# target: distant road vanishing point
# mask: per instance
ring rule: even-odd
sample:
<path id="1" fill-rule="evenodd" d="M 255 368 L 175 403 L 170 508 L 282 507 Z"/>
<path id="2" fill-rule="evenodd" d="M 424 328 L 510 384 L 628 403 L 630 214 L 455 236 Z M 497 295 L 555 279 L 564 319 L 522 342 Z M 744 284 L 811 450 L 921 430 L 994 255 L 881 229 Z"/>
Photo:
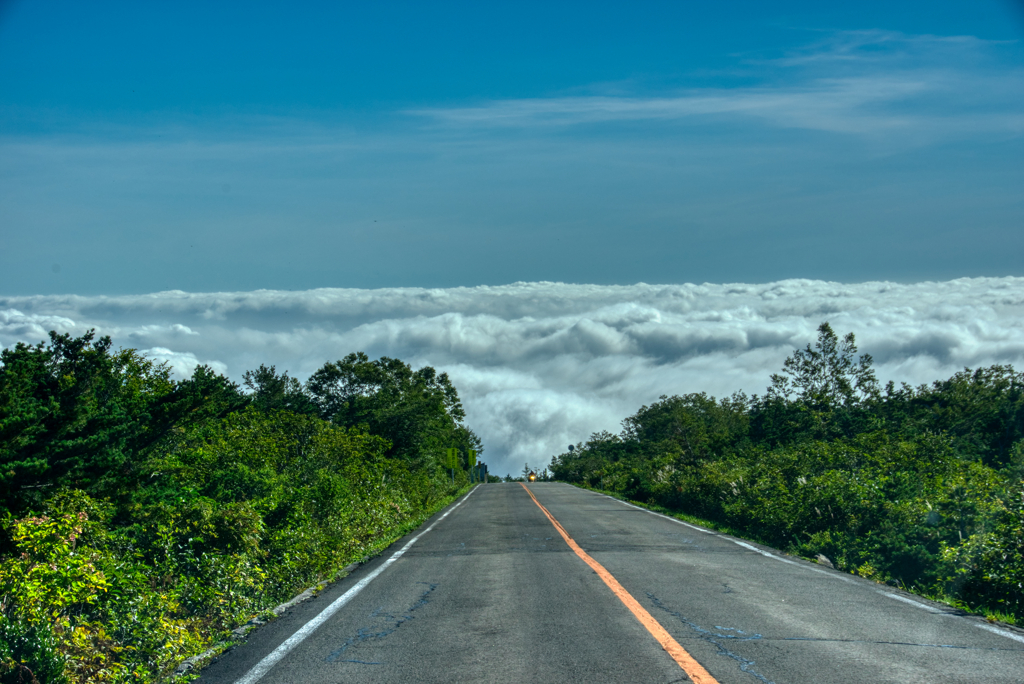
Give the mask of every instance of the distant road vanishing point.
<path id="1" fill-rule="evenodd" d="M 467 682 L 553 683 L 586 682 L 698 682 L 706 684 L 906 683 L 1024 682 L 1024 631 L 990 623 L 925 599 L 561 483 L 506 483 L 482 485 L 346 578 L 262 628 L 202 672 L 202 684 L 239 684 Z"/>

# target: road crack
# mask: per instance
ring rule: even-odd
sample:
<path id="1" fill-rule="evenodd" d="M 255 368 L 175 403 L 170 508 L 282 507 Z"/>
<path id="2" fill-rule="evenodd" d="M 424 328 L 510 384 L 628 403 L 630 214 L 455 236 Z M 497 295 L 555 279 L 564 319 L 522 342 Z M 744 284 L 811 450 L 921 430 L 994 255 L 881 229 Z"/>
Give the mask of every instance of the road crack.
<path id="1" fill-rule="evenodd" d="M 986 651 L 1013 651 L 1017 652 L 1024 651 L 1024 649 L 1014 648 L 983 647 L 925 643 L 876 640 L 841 639 L 827 638 L 800 637 L 784 637 L 773 639 L 767 639 L 767 641 L 805 641 L 820 642 L 843 643 L 856 643 L 886 645 L 912 646 L 917 647 Z"/>
<path id="2" fill-rule="evenodd" d="M 420 582 L 428 587 L 420 596 L 417 601 L 399 615 L 395 615 L 384 612 L 383 607 L 377 609 L 370 614 L 369 618 L 382 618 L 383 624 L 379 627 L 373 627 L 359 628 L 354 636 L 349 637 L 340 647 L 333 651 L 325 658 L 325 662 L 347 662 L 372 665 L 379 665 L 384 663 L 344 657 L 350 649 L 370 641 L 381 640 L 393 633 L 402 625 L 415 617 L 411 614 L 429 603 L 428 597 L 440 585 Z"/>
<path id="3" fill-rule="evenodd" d="M 689 620 L 677 611 L 673 611 L 658 598 L 651 593 L 647 592 L 648 597 L 654 606 L 674 617 L 697 633 L 698 637 L 712 644 L 718 648 L 719 654 L 730 658 L 738 662 L 741 671 L 766 684 L 775 684 L 754 669 L 755 661 L 746 659 L 728 648 L 718 640 L 751 641 L 764 639 L 761 634 L 751 634 L 737 628 L 717 626 L 713 627 L 718 632 L 713 632 L 704 628 Z"/>

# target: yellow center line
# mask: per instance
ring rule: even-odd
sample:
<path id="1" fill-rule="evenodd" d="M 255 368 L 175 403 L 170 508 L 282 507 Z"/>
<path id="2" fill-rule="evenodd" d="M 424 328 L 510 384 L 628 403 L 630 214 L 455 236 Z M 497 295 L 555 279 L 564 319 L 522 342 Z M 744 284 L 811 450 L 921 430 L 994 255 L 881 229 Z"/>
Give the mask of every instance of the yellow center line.
<path id="1" fill-rule="evenodd" d="M 521 483 L 534 502 L 544 513 L 569 546 L 587 565 L 591 567 L 612 591 L 685 672 L 691 680 L 697 684 L 719 684 L 716 680 L 660 625 L 605 568 L 588 554 L 573 540 L 562 526 L 540 502 L 525 484 Z"/>

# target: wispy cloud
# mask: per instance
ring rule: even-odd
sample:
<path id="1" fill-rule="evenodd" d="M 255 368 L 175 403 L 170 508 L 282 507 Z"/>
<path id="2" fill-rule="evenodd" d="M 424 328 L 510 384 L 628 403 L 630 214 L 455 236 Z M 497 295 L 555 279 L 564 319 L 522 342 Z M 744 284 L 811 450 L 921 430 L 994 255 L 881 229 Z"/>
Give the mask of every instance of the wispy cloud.
<path id="1" fill-rule="evenodd" d="M 7 229 L 0 257 L 0 284 L 6 292 L 141 292 L 181 287 L 204 290 L 277 286 L 497 283 L 525 279 L 591 280 L 776 279 L 797 274 L 846 280 L 944 278 L 957 275 L 1018 273 L 1020 156 L 1024 127 L 1024 75 L 1010 48 L 968 37 L 909 36 L 883 32 L 813 33 L 809 46 L 780 55 L 737 55 L 735 74 L 701 78 L 717 87 L 605 91 L 417 109 L 417 116 L 378 111 L 371 117 L 332 112 L 185 118 L 169 112 L 102 126 L 86 121 L 35 128 L 8 127 L 0 137 L 0 200 Z M 387 254 L 387 259 L 341 259 L 348 253 Z"/>
<path id="2" fill-rule="evenodd" d="M 811 31 L 819 38 L 789 51 L 784 56 L 765 60 L 750 60 L 756 63 L 770 63 L 782 66 L 800 66 L 824 64 L 830 69 L 835 69 L 838 63 L 856 66 L 867 64 L 886 66 L 915 64 L 958 63 L 963 68 L 965 59 L 972 64 L 990 59 L 994 49 L 1007 44 L 1003 41 L 991 41 L 968 35 L 943 36 L 928 34 L 911 34 L 879 29 L 832 31 Z"/>
<path id="3" fill-rule="evenodd" d="M 206 293 L 167 292 L 125 297 L 40 296 L 0 298 L 0 345 L 42 341 L 49 329 L 80 334 L 90 328 L 169 363 L 179 376 L 187 376 L 201 362 L 239 379 L 244 371 L 269 362 L 303 379 L 325 362 L 357 350 L 402 358 L 416 365 L 430 364 L 450 372 L 464 399 L 472 427 L 484 437 L 489 465 L 502 473 L 520 470 L 523 460 L 537 462 L 599 429 L 616 430 L 621 419 L 662 394 L 706 391 L 719 397 L 740 390 L 759 394 L 790 351 L 813 340 L 817 324 L 828 319 L 839 332 L 855 331 L 862 351 L 874 354 L 880 377 L 917 384 L 947 376 L 963 367 L 1005 363 L 1024 365 L 1024 278 L 991 278 L 908 284 L 878 282 L 855 284 L 792 280 L 764 284 L 596 286 L 538 282 L 502 286 L 441 289 L 414 288 Z"/>
<path id="4" fill-rule="evenodd" d="M 928 84 L 916 79 L 872 78 L 823 80 L 797 88 L 709 89 L 689 91 L 673 97 L 603 97 L 599 96 L 499 101 L 476 107 L 436 110 L 421 110 L 415 113 L 431 116 L 452 124 L 483 124 L 495 126 L 565 126 L 614 121 L 698 119 L 718 115 L 734 115 L 760 118 L 779 126 L 851 133 L 859 133 L 913 125 L 914 117 L 880 113 L 857 113 L 858 109 L 874 104 L 896 102 L 928 90 Z"/>
<path id="5" fill-rule="evenodd" d="M 1024 70 L 994 64 L 991 54 L 999 45 L 968 36 L 913 36 L 883 31 L 838 32 L 780 58 L 746 61 L 769 73 L 760 86 L 752 87 L 686 89 L 658 96 L 600 95 L 498 100 L 471 106 L 412 110 L 413 114 L 450 126 L 529 127 L 562 127 L 611 122 L 656 121 L 696 124 L 753 119 L 772 126 L 862 135 L 883 135 L 911 131 L 945 135 L 1020 134 L 1024 129 Z"/>

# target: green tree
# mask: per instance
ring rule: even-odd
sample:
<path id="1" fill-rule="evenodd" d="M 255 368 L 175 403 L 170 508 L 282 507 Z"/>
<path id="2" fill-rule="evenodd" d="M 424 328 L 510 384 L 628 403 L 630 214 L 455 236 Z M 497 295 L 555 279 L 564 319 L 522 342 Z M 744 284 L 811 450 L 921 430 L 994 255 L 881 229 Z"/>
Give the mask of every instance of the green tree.
<path id="1" fill-rule="evenodd" d="M 1014 444 L 1024 438 L 1024 373 L 1017 373 L 1010 365 L 995 365 L 987 368 L 965 369 L 947 379 L 934 382 L 930 387 L 922 387 L 905 403 L 907 420 L 903 427 L 914 432 L 928 431 L 945 433 L 953 437 L 961 454 L 967 458 L 980 458 L 989 465 L 996 467 L 1005 466 L 1009 461 Z"/>
<path id="2" fill-rule="evenodd" d="M 17 509 L 38 498 L 39 491 L 61 484 L 90 488 L 108 474 L 121 470 L 129 458 L 132 445 L 149 437 L 149 407 L 174 390 L 166 366 L 155 364 L 129 349 L 113 354 L 108 336 L 95 341 L 93 330 L 78 338 L 51 332 L 49 346 L 20 344 L 2 352 L 0 372 L 0 496 L 8 509 Z"/>
<path id="3" fill-rule="evenodd" d="M 287 371 L 277 374 L 275 366 L 266 366 L 261 364 L 258 369 L 246 371 L 243 376 L 243 384 L 251 393 L 250 397 L 254 406 L 263 411 L 274 410 L 287 410 L 296 413 L 319 414 L 318 408 L 297 379 L 289 376 Z"/>
<path id="4" fill-rule="evenodd" d="M 465 414 L 456 390 L 446 373 L 440 373 L 428 366 L 415 370 L 401 360 L 385 357 L 372 361 L 362 351 L 335 362 L 329 362 L 313 374 L 306 383 L 306 390 L 323 418 L 344 426 L 366 426 L 371 433 L 386 438 L 392 445 L 389 455 L 413 461 L 428 459 L 440 465 L 444 450 L 455 446 L 463 453 L 470 449 L 483 452 L 479 438 L 463 424 Z"/>
<path id="5" fill-rule="evenodd" d="M 683 396 L 661 397 L 659 401 L 649 406 L 642 406 L 637 413 L 623 421 L 622 441 L 635 451 L 649 457 L 656 455 L 671 455 L 678 463 L 696 464 L 734 449 L 738 443 L 745 439 L 748 431 L 747 398 L 739 393 L 731 398 L 718 401 L 704 393 L 695 393 Z"/>
<path id="6" fill-rule="evenodd" d="M 872 366 L 872 357 L 867 354 L 858 357 L 854 333 L 849 333 L 840 339 L 825 321 L 819 326 L 816 344 L 796 351 L 784 361 L 782 372 L 771 376 L 771 384 L 764 397 L 752 397 L 751 402 L 751 416 L 752 438 L 772 444 L 783 444 L 804 439 L 829 439 L 840 436 L 850 436 L 871 428 L 875 417 L 868 411 L 868 403 L 879 401 L 880 391 Z"/>
<path id="7" fill-rule="evenodd" d="M 106 494 L 130 481 L 141 456 L 179 425 L 224 414 L 245 402 L 233 384 L 204 366 L 198 368 L 191 379 L 178 384 L 170 379 L 168 366 L 154 362 L 131 349 L 112 351 L 109 336 L 95 340 L 94 330 L 78 338 L 51 332 L 49 345 L 17 345 L 0 355 L 0 505 L 17 512 L 40 501 L 57 487 L 68 486 Z"/>
<path id="8" fill-rule="evenodd" d="M 606 431 L 601 431 L 590 436 L 586 442 L 574 445 L 574 449 L 555 456 L 552 460 L 550 467 L 553 477 L 557 480 L 580 483 L 605 489 L 604 482 L 606 474 L 614 468 L 628 453 L 622 439 L 618 436 Z"/>
<path id="9" fill-rule="evenodd" d="M 854 404 L 861 399 L 877 395 L 878 385 L 872 366 L 872 357 L 866 354 L 856 358 L 857 350 L 854 333 L 850 332 L 840 340 L 827 321 L 818 327 L 818 337 L 813 349 L 809 343 L 804 350 L 797 350 L 784 361 L 782 374 L 772 374 L 768 396 L 789 399 L 794 393 L 797 400 L 816 407 L 827 409 Z"/>

